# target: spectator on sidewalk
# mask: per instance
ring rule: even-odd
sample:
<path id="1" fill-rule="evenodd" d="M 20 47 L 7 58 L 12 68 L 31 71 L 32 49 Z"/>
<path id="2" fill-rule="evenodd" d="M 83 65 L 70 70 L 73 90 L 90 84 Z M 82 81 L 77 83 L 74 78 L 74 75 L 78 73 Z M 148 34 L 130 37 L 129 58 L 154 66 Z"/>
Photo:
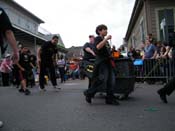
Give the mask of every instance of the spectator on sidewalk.
<path id="1" fill-rule="evenodd" d="M 35 55 L 30 53 L 30 52 L 29 50 L 30 60 L 32 69 L 32 73 L 30 77 L 30 83 L 31 89 L 34 85 L 35 87 L 35 79 L 37 71 L 37 60 L 36 62 L 37 59 Z"/>
<path id="2" fill-rule="evenodd" d="M 63 56 L 64 55 L 61 55 L 57 62 L 57 65 L 60 73 L 61 83 L 65 82 L 65 64 L 66 64 L 64 59 Z"/>
<path id="3" fill-rule="evenodd" d="M 167 98 L 167 94 L 168 96 L 172 94 L 172 93 L 175 89 L 175 74 L 173 74 L 173 78 L 169 81 L 168 82 L 165 86 L 157 91 L 158 95 L 159 93 L 160 98 L 164 103 L 168 103 Z M 175 38 L 173 42 L 173 39 L 170 43 L 170 47 L 172 48 L 172 58 L 171 58 L 173 61 L 172 66 L 175 67 Z M 174 39 L 175 37 L 175 32 L 174 34 Z"/>
<path id="4" fill-rule="evenodd" d="M 10 54 L 6 54 L 5 58 L 3 59 L 1 64 L 0 67 L 0 71 L 2 74 L 2 80 L 3 86 L 9 86 L 10 78 L 10 72 L 12 72 L 12 64 L 11 55 Z"/>
<path id="5" fill-rule="evenodd" d="M 128 53 L 127 52 L 127 56 L 133 60 L 135 60 L 136 59 L 138 55 L 135 49 L 136 48 L 130 47 L 130 49 Z"/>
<path id="6" fill-rule="evenodd" d="M 151 42 L 151 41 L 147 39 L 146 42 L 146 44 L 144 48 L 144 54 L 142 58 L 143 59 L 152 59 L 156 58 L 156 56 L 157 54 L 155 45 L 152 43 Z"/>

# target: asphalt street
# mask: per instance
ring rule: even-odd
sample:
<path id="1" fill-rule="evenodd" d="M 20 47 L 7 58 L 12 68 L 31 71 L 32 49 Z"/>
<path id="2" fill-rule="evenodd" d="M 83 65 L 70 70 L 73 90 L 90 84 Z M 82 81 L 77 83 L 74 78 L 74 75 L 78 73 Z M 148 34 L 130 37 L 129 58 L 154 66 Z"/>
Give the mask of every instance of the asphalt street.
<path id="1" fill-rule="evenodd" d="M 172 94 L 168 99 L 169 103 L 165 104 L 160 101 L 159 97 L 156 92 L 156 91 L 164 85 L 158 83 L 154 85 L 142 84 L 136 84 L 134 92 L 131 94 L 127 100 L 120 101 L 120 106 L 105 105 L 104 96 L 97 94 L 92 104 L 87 104 L 83 95 L 83 91 L 87 88 L 88 84 L 88 80 L 70 80 L 65 83 L 59 85 L 62 89 L 57 92 L 53 89 L 51 85 L 47 86 L 47 92 L 40 92 L 37 87 L 31 89 L 32 93 L 30 96 L 26 96 L 23 94 L 18 92 L 15 87 L 0 87 L 0 118 L 4 123 L 4 127 L 0 129 L 0 131 L 99 131 L 165 131 L 174 131 L 175 125 L 175 94 Z"/>

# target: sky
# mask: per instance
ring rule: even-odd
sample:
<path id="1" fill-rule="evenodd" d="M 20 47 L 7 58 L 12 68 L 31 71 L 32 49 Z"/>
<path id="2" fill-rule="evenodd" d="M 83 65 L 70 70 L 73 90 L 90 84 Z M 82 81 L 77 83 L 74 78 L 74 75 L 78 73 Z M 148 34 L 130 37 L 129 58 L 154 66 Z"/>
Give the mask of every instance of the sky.
<path id="1" fill-rule="evenodd" d="M 112 36 L 112 45 L 114 45 L 118 48 L 119 46 L 123 44 L 123 39 L 126 33 L 133 8 L 135 0 L 15 0 L 16 2 L 41 19 L 46 23 L 42 24 L 41 23 L 41 27 L 54 34 L 59 33 L 61 37 L 66 48 L 74 46 L 82 46 L 89 41 L 88 36 L 91 35 L 95 35 L 95 29 L 99 24 L 103 24 L 107 25 L 108 29 L 108 34 Z"/>

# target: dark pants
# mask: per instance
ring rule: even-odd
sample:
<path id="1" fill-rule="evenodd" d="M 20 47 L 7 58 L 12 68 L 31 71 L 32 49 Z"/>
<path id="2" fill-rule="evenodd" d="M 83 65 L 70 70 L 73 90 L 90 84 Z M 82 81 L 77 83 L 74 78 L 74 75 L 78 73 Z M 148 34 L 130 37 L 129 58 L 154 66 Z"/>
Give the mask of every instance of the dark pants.
<path id="1" fill-rule="evenodd" d="M 175 59 L 175 47 L 173 47 L 172 52 L 172 58 Z"/>
<path id="2" fill-rule="evenodd" d="M 91 86 L 88 90 L 87 88 L 87 93 L 88 95 L 93 97 L 97 92 L 102 91 L 102 89 L 105 89 L 107 94 L 107 98 L 111 98 L 112 100 L 113 94 L 113 89 L 115 85 L 115 76 L 110 63 L 108 62 L 103 62 L 97 65 L 96 66 L 95 64 L 93 77 L 91 81 Z"/>
<path id="3" fill-rule="evenodd" d="M 51 80 L 53 86 L 56 86 L 57 84 L 56 79 L 55 68 L 53 64 L 49 63 L 50 64 L 46 63 L 42 63 L 41 61 L 40 68 L 39 80 L 40 88 L 43 89 L 44 89 L 45 79 L 44 75 L 45 76 L 48 68 L 48 72 L 50 76 L 50 80 Z"/>
<path id="4" fill-rule="evenodd" d="M 174 78 L 170 80 L 164 87 L 159 90 L 160 92 L 160 93 L 164 94 L 169 95 L 175 90 L 175 77 L 172 77 Z"/>
<path id="5" fill-rule="evenodd" d="M 83 60 L 82 63 L 81 73 L 80 74 L 82 75 L 79 75 L 83 77 L 87 76 L 89 81 L 88 86 L 89 89 L 91 86 L 92 81 L 91 83 L 92 80 L 92 74 L 93 74 L 91 70 L 93 70 L 94 65 L 94 61 L 87 60 Z"/>
<path id="6" fill-rule="evenodd" d="M 9 86 L 9 73 L 3 73 L 2 71 L 2 80 L 3 86 Z"/>
<path id="7" fill-rule="evenodd" d="M 91 80 L 92 82 L 91 78 L 88 78 L 89 81 L 88 86 L 88 90 L 91 86 L 91 82 L 92 84 Z"/>
<path id="8" fill-rule="evenodd" d="M 31 88 L 35 85 L 35 81 L 34 76 L 32 69 L 28 69 L 27 72 L 27 80 L 26 78 L 27 82 L 27 86 L 29 86 L 30 84 Z"/>
<path id="9" fill-rule="evenodd" d="M 20 84 L 20 82 L 19 69 L 16 67 L 14 67 L 12 74 L 13 72 L 13 78 L 14 86 L 15 84 L 18 88 Z"/>
<path id="10" fill-rule="evenodd" d="M 61 83 L 64 82 L 65 82 L 65 76 L 64 78 L 65 72 L 64 67 L 59 67 L 59 70 L 61 79 Z"/>

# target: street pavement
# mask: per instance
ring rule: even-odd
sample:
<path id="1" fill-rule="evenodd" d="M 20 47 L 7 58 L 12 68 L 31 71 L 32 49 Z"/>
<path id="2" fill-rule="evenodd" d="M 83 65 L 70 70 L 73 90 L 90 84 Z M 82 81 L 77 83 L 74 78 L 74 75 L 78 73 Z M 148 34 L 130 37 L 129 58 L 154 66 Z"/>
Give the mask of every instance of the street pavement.
<path id="1" fill-rule="evenodd" d="M 62 89 L 57 92 L 52 88 L 51 83 L 46 87 L 48 91 L 44 92 L 40 92 L 37 87 L 31 89 L 32 93 L 30 96 L 26 96 L 23 94 L 18 92 L 15 87 L 0 87 L 0 118 L 4 123 L 4 127 L 0 129 L 0 131 L 174 131 L 175 125 L 175 96 L 173 93 L 168 99 L 169 103 L 165 104 L 160 101 L 159 97 L 156 92 L 156 91 L 164 85 L 158 83 L 154 85 L 142 84 L 136 84 L 134 92 L 130 94 L 129 98 L 126 100 L 120 101 L 120 106 L 106 105 L 105 104 L 104 96 L 97 94 L 92 104 L 87 104 L 83 95 L 83 91 L 87 88 L 88 84 L 88 80 L 70 80 L 65 83 L 59 85 Z"/>

